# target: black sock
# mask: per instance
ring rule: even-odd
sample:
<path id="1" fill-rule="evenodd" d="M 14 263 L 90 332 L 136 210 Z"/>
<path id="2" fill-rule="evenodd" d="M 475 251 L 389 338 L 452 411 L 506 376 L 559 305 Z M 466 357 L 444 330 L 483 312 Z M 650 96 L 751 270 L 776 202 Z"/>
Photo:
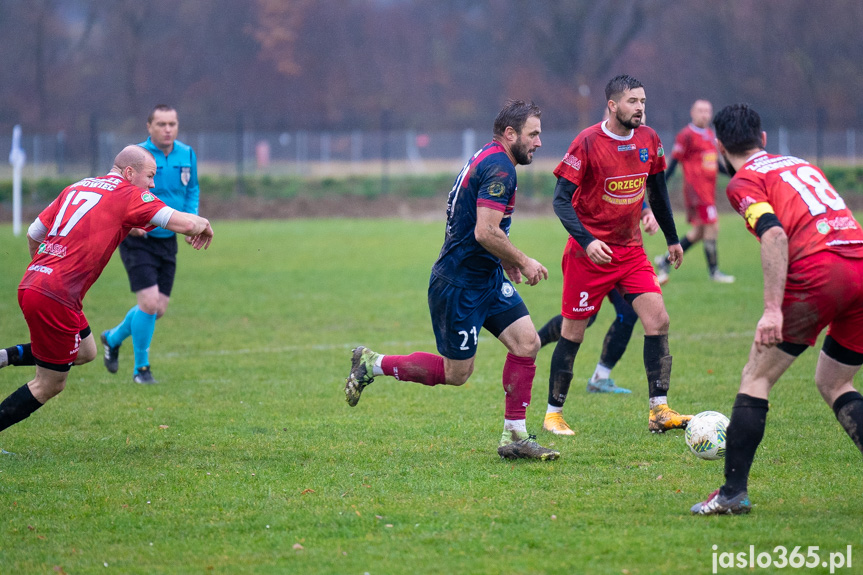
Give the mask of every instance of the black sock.
<path id="1" fill-rule="evenodd" d="M 618 319 L 613 322 L 608 331 L 604 340 L 602 351 L 600 358 L 600 363 L 609 368 L 613 368 L 623 355 L 627 347 L 635 325 L 624 323 Z"/>
<path id="2" fill-rule="evenodd" d="M 537 332 L 540 338 L 541 344 L 543 347 L 548 344 L 557 341 L 560 337 L 563 319 L 563 315 L 557 315 L 549 321 Z"/>
<path id="3" fill-rule="evenodd" d="M 703 240 L 704 250 L 709 270 L 711 275 L 718 270 L 718 254 L 715 240 Z"/>
<path id="4" fill-rule="evenodd" d="M 837 419 L 860 451 L 863 453 L 863 395 L 856 391 L 852 391 L 844 394 L 837 398 L 833 405 L 833 409 Z"/>
<path id="5" fill-rule="evenodd" d="M 32 394 L 27 384 L 25 384 L 7 397 L 0 405 L 0 431 L 5 429 L 27 418 L 32 413 L 41 407 L 42 405 Z"/>
<path id="6" fill-rule="evenodd" d="M 36 365 L 31 350 L 31 343 L 21 344 L 4 349 L 7 352 L 8 364 L 16 366 L 29 366 Z"/>
<path id="7" fill-rule="evenodd" d="M 559 407 L 563 407 L 571 382 L 573 375 L 572 371 L 575 358 L 577 354 L 580 344 L 569 340 L 561 336 L 556 345 L 552 357 L 549 384 L 548 404 L 554 406 Z"/>
<path id="8" fill-rule="evenodd" d="M 689 237 L 684 236 L 680 241 L 680 245 L 683 251 L 685 252 L 694 244 L 687 238 Z"/>
<path id="9" fill-rule="evenodd" d="M 667 395 L 670 384 L 672 357 L 669 353 L 668 336 L 664 335 L 644 335 L 643 359 L 648 381 L 650 398 Z"/>
<path id="10" fill-rule="evenodd" d="M 726 437 L 725 476 L 726 481 L 721 490 L 722 495 L 726 497 L 732 497 L 747 490 L 748 475 L 758 446 L 763 437 L 766 423 L 766 417 L 769 405 L 767 400 L 740 393 L 736 396 Z"/>

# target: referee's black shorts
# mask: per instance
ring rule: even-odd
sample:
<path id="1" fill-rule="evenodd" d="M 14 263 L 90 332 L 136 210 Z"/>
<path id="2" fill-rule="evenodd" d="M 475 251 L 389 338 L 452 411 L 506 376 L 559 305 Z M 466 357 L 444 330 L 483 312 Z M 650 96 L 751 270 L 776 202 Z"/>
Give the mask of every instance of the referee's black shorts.
<path id="1" fill-rule="evenodd" d="M 121 258 L 128 275 L 131 291 L 136 292 L 152 286 L 157 285 L 160 293 L 170 296 L 174 281 L 176 266 L 176 257 L 178 249 L 176 234 L 168 238 L 160 238 L 147 236 L 139 237 L 128 236 L 119 246 Z"/>

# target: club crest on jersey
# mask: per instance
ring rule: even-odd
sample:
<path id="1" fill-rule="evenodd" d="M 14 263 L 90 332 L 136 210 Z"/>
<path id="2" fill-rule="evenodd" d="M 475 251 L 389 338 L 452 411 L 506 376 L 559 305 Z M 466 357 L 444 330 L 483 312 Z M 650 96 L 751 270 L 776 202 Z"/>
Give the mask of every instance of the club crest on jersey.
<path id="1" fill-rule="evenodd" d="M 639 151 L 639 158 L 641 162 L 647 162 L 649 157 L 647 148 L 640 148 Z"/>
<path id="2" fill-rule="evenodd" d="M 146 203 L 152 202 L 156 199 L 155 197 L 152 193 L 148 192 L 144 192 L 141 196 L 142 201 Z"/>
<path id="3" fill-rule="evenodd" d="M 512 296 L 515 292 L 514 288 L 509 282 L 504 282 L 501 287 L 501 292 L 504 297 L 508 298 Z"/>
<path id="4" fill-rule="evenodd" d="M 489 185 L 488 190 L 488 194 L 493 197 L 500 197 L 504 194 L 505 190 L 505 185 L 501 182 L 494 182 Z"/>
<path id="5" fill-rule="evenodd" d="M 609 203 L 617 205 L 627 205 L 642 201 L 643 198 L 647 174 L 637 174 L 611 178 L 606 179 L 602 199 Z"/>
<path id="6" fill-rule="evenodd" d="M 181 171 L 180 176 L 181 182 L 183 186 L 187 186 L 191 178 L 191 167 L 184 166 L 180 168 Z"/>

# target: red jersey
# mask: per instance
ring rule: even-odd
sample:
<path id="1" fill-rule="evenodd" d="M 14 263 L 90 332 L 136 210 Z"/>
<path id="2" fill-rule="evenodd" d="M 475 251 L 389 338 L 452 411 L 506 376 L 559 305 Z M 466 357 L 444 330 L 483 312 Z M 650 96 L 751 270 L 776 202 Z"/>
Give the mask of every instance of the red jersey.
<path id="1" fill-rule="evenodd" d="M 789 264 L 813 254 L 823 251 L 832 251 L 845 257 L 863 258 L 863 231 L 842 199 L 832 187 L 820 169 L 797 157 L 772 155 L 762 151 L 750 157 L 728 184 L 727 195 L 731 204 L 746 220 L 748 229 L 753 233 L 759 217 L 764 214 L 773 212 L 781 223 L 788 237 Z"/>
<path id="2" fill-rule="evenodd" d="M 673 146 L 672 157 L 681 164 L 684 176 L 683 188 L 685 201 L 688 206 L 715 205 L 715 190 L 718 168 L 718 155 L 715 140 L 715 133 L 709 128 L 699 128 L 691 123 L 678 133 Z"/>
<path id="3" fill-rule="evenodd" d="M 647 176 L 665 171 L 666 165 L 663 148 L 657 133 L 646 125 L 632 130 L 629 136 L 622 137 L 610 132 L 603 121 L 582 131 L 571 144 L 564 158 L 553 172 L 558 177 L 562 177 L 578 186 L 572 198 L 572 204 L 581 223 L 595 238 L 612 245 L 633 246 L 643 245 L 639 226 Z"/>
<path id="4" fill-rule="evenodd" d="M 132 228 L 152 229 L 150 222 L 166 205 L 151 192 L 133 185 L 118 175 L 110 174 L 105 176 L 85 179 L 67 187 L 38 217 L 48 231 L 18 287 L 35 290 L 77 311 L 81 311 L 83 297 L 104 269 L 116 248 Z"/>

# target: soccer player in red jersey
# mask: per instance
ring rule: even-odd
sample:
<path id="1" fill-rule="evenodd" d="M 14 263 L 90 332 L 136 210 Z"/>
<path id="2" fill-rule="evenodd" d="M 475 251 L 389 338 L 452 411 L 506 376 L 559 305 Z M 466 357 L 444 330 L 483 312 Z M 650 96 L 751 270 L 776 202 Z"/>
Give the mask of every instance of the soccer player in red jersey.
<path id="1" fill-rule="evenodd" d="M 555 212 L 570 235 L 562 259 L 564 280 L 561 336 L 552 355 L 547 412 L 543 428 L 559 434 L 569 428 L 562 416 L 562 409 L 571 383 L 573 363 L 590 317 L 599 310 L 604 297 L 613 289 L 618 288 L 634 308 L 645 329 L 643 358 L 649 386 L 649 431 L 656 432 L 684 428 L 691 417 L 672 410 L 667 403 L 672 358 L 668 346 L 669 319 L 655 273 L 644 251 L 639 226 L 645 194 L 668 244 L 671 262 L 678 268 L 684 256 L 677 236 L 664 178 L 665 161 L 663 148 L 656 132 L 642 124 L 646 100 L 643 85 L 632 76 L 622 75 L 612 79 L 605 88 L 609 119 L 580 132 L 554 173 L 558 177 L 554 201 Z"/>
<path id="2" fill-rule="evenodd" d="M 769 392 L 782 374 L 807 347 L 814 345 L 821 330 L 828 328 L 814 374 L 816 387 L 858 449 L 863 450 L 863 396 L 853 388 L 853 378 L 863 363 L 863 230 L 820 169 L 797 157 L 766 154 L 766 139 L 758 113 L 744 103 L 724 107 L 714 118 L 719 148 L 732 178 L 727 187 L 727 198 L 745 221 L 748 230 L 760 239 L 764 292 L 764 310 L 758 324 L 728 425 L 725 464 L 725 483 L 705 501 L 692 506 L 692 513 L 704 515 L 746 513 L 751 509 L 747 487 L 749 471 L 765 429 Z"/>
<path id="3" fill-rule="evenodd" d="M 19 285 L 18 300 L 31 334 L 31 342 L 0 350 L 0 368 L 9 365 L 36 365 L 36 378 L 9 395 L 0 405 L 0 431 L 24 419 L 63 390 L 71 366 L 91 362 L 97 355 L 95 341 L 81 306 L 87 291 L 100 275 L 117 246 L 133 228 L 151 229 L 157 225 L 191 237 L 194 249 L 208 248 L 214 232 L 206 219 L 169 208 L 151 192 L 157 165 L 151 153 L 139 146 L 127 146 L 116 156 L 112 170 L 105 176 L 84 179 L 66 188 L 38 217 L 28 229 L 27 237 L 32 260 Z"/>
<path id="4" fill-rule="evenodd" d="M 672 159 L 666 171 L 666 181 L 672 176 L 678 163 L 682 165 L 684 177 L 683 192 L 687 213 L 687 219 L 692 226 L 681 241 L 681 247 L 685 253 L 692 245 L 702 240 L 710 279 L 719 283 L 733 283 L 735 278 L 720 271 L 718 267 L 718 259 L 716 242 L 718 234 L 718 222 L 715 197 L 717 171 L 725 172 L 719 163 L 714 134 L 710 127 L 713 111 L 711 103 L 707 100 L 699 99 L 693 104 L 690 112 L 692 121 L 677 134 L 672 152 Z M 658 279 L 661 285 L 668 281 L 670 269 L 666 254 L 655 259 L 658 270 Z"/>

